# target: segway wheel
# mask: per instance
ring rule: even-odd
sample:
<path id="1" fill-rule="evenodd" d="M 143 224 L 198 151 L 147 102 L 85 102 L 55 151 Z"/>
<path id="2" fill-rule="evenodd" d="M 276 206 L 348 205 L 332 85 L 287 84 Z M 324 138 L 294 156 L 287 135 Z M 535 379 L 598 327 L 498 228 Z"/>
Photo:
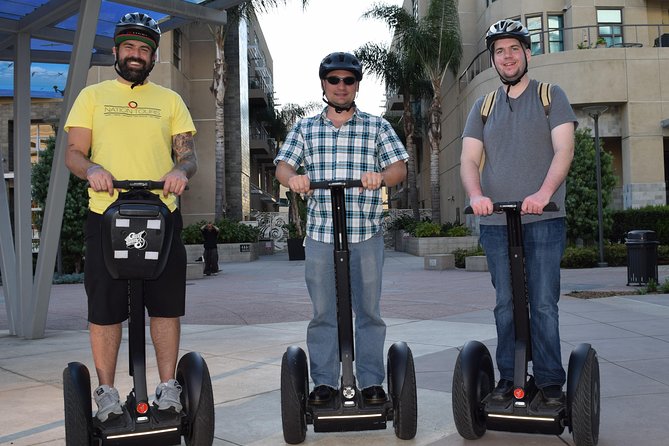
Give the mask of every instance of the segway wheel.
<path id="1" fill-rule="evenodd" d="M 304 351 L 300 347 L 291 346 L 284 354 L 282 358 L 281 369 L 281 410 L 283 433 L 285 442 L 289 444 L 298 444 L 303 442 L 306 437 L 307 428 L 306 409 L 308 394 L 308 368 Z"/>
<path id="2" fill-rule="evenodd" d="M 458 432 L 464 439 L 475 440 L 483 436 L 486 431 L 485 415 L 482 400 L 494 389 L 494 371 L 490 354 L 487 348 L 482 344 L 476 341 L 471 341 L 463 347 L 457 358 L 453 377 L 452 390 L 452 404 L 454 420 Z"/>
<path id="3" fill-rule="evenodd" d="M 92 434 L 92 411 L 90 381 L 90 376 L 86 367 L 82 364 L 77 362 L 72 362 L 63 370 L 63 381 L 65 428 L 66 444 L 69 446 L 86 446 L 90 445 Z"/>
<path id="4" fill-rule="evenodd" d="M 600 415 L 600 385 L 599 366 L 596 351 L 590 347 L 585 358 L 582 371 L 575 390 L 571 404 L 571 418 L 573 439 L 576 446 L 595 446 L 598 442 Z"/>
<path id="5" fill-rule="evenodd" d="M 409 440 L 415 437 L 417 430 L 417 398 L 415 372 L 415 368 L 412 353 L 408 346 L 403 342 L 397 342 L 389 349 L 387 363 L 389 392 L 391 396 L 393 404 L 393 424 L 395 433 L 397 437 L 403 440 Z"/>
<path id="6" fill-rule="evenodd" d="M 213 391 L 208 367 L 201 355 L 195 352 L 190 352 L 182 357 L 177 367 L 177 379 L 182 386 L 181 400 L 186 416 L 186 424 L 183 434 L 186 445 L 191 446 L 209 446 L 213 443 L 215 422 Z"/>

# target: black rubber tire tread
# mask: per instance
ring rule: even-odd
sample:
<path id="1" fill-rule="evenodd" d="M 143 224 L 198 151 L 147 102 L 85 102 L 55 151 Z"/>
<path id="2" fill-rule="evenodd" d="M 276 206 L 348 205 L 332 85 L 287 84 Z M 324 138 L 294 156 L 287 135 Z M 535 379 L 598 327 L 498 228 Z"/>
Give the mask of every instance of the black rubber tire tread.
<path id="1" fill-rule="evenodd" d="M 576 446 L 594 446 L 598 444 L 600 413 L 600 385 L 599 366 L 596 354 L 594 350 L 590 349 L 587 355 L 583 370 L 576 388 L 573 400 L 571 412 L 572 434 Z"/>
<path id="2" fill-rule="evenodd" d="M 284 441 L 289 444 L 298 444 L 304 442 L 307 430 L 306 411 L 305 403 L 306 401 L 306 395 L 299 395 L 307 390 L 295 389 L 293 376 L 291 374 L 292 369 L 288 363 L 288 354 L 284 353 L 281 366 L 281 412 Z"/>
<path id="3" fill-rule="evenodd" d="M 90 405 L 82 401 L 82 397 L 79 393 L 67 366 L 63 372 L 64 413 L 65 435 L 67 446 L 89 446 L 92 432 L 92 413 L 86 413 L 86 407 Z"/>
<path id="4" fill-rule="evenodd" d="M 476 389 L 466 389 L 462 369 L 460 353 L 457 358 L 453 376 L 452 391 L 452 401 L 453 417 L 458 433 L 464 438 L 468 440 L 475 440 L 483 436 L 486 431 L 486 425 L 479 407 L 474 407 L 471 403 L 471 397 L 470 393 L 476 391 Z M 481 383 L 477 383 L 477 388 L 480 384 Z"/>
<path id="5" fill-rule="evenodd" d="M 204 363 L 202 380 L 202 384 L 197 413 L 195 414 L 187 414 L 191 421 L 188 427 L 188 431 L 184 438 L 186 445 L 191 446 L 211 446 L 214 438 L 215 422 L 214 399 L 210 375 L 207 364 Z M 186 369 L 183 373 L 187 373 Z"/>
<path id="6" fill-rule="evenodd" d="M 401 394 L 394 404 L 394 410 L 393 423 L 396 436 L 403 440 L 409 440 L 415 437 L 417 430 L 417 398 L 415 372 L 415 368 L 412 354 L 409 352 L 406 368 L 406 372 Z"/>

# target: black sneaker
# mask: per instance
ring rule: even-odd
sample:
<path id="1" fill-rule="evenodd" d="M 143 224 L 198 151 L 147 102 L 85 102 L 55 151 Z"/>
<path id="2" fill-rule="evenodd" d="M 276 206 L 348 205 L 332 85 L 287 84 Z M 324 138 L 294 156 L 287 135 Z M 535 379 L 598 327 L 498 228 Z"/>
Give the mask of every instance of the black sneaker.
<path id="1" fill-rule="evenodd" d="M 564 396 L 562 391 L 562 387 L 558 385 L 550 385 L 552 386 L 547 386 L 541 389 L 542 394 L 544 403 L 549 406 L 558 406 L 563 404 L 564 400 Z"/>
<path id="2" fill-rule="evenodd" d="M 366 388 L 362 390 L 362 394 L 366 404 L 382 404 L 387 401 L 387 397 L 385 392 L 382 386 L 373 386 Z"/>
<path id="3" fill-rule="evenodd" d="M 505 379 L 501 379 L 496 386 L 492 392 L 492 399 L 496 401 L 503 401 L 508 399 L 512 396 L 513 388 L 513 382 L 509 380 Z"/>
<path id="4" fill-rule="evenodd" d="M 309 404 L 316 405 L 323 405 L 329 403 L 337 390 L 325 385 L 320 385 L 315 387 L 313 391 L 309 394 Z"/>

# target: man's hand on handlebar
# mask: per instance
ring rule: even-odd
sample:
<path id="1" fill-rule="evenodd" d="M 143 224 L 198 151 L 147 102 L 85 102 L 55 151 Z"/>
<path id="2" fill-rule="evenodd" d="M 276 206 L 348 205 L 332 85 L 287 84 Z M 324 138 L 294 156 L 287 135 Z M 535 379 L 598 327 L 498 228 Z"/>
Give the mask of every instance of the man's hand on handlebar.
<path id="1" fill-rule="evenodd" d="M 372 190 L 376 190 L 383 186 L 383 174 L 376 172 L 366 172 L 361 175 L 362 188 L 359 189 L 361 193 L 363 189 Z"/>
<path id="2" fill-rule="evenodd" d="M 308 176 L 304 175 L 296 175 L 291 177 L 288 181 L 288 185 L 291 190 L 296 193 L 305 194 L 310 192 L 310 180 Z"/>
<path id="3" fill-rule="evenodd" d="M 549 196 L 547 197 L 539 192 L 537 192 L 529 196 L 524 199 L 521 208 L 521 215 L 526 214 L 534 214 L 541 215 L 543 212 L 545 207 L 549 202 L 551 197 Z"/>
<path id="4" fill-rule="evenodd" d="M 113 182 L 114 178 L 110 172 L 106 170 L 101 166 L 93 163 L 88 169 L 86 173 L 86 178 L 89 184 L 90 188 L 97 192 L 107 191 L 111 197 L 114 195 L 114 191 Z"/>
<path id="5" fill-rule="evenodd" d="M 487 216 L 493 214 L 493 204 L 489 197 L 483 196 L 474 196 L 470 198 L 470 205 L 473 211 L 473 214 L 479 216 Z"/>
<path id="6" fill-rule="evenodd" d="M 182 194 L 186 187 L 188 183 L 188 178 L 182 170 L 175 168 L 162 177 L 159 181 L 164 181 L 163 192 L 163 196 L 166 197 L 171 193 L 172 193 L 178 196 Z"/>

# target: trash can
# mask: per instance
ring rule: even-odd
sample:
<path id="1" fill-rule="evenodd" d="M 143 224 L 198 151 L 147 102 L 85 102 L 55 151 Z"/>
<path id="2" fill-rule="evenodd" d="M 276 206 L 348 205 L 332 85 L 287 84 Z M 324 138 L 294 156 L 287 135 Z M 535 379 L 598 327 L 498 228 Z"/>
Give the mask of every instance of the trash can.
<path id="1" fill-rule="evenodd" d="M 658 273 L 657 248 L 659 244 L 656 233 L 651 230 L 632 230 L 627 233 L 625 242 L 627 249 L 627 268 L 628 276 L 627 285 L 646 285 L 651 279 L 658 283 Z"/>

